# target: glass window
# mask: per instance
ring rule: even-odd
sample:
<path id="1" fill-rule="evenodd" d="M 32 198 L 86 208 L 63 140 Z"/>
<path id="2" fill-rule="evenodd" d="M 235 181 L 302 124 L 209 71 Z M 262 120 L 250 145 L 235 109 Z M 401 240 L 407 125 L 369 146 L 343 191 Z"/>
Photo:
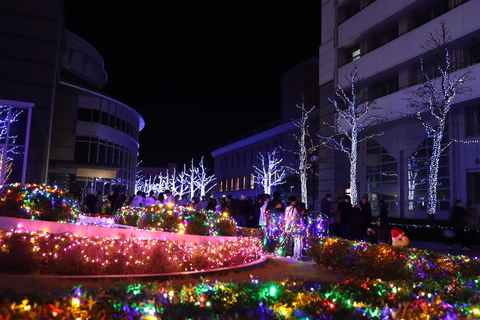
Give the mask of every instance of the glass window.
<path id="1" fill-rule="evenodd" d="M 389 208 L 393 210 L 397 210 L 398 194 L 398 182 L 397 161 L 393 156 L 374 139 L 369 139 L 366 147 L 367 175 L 367 189 L 370 197 L 373 201 L 384 200 Z"/>
<path id="2" fill-rule="evenodd" d="M 480 111 L 480 106 L 477 105 L 475 106 L 465 108 L 465 134 L 467 137 L 470 136 L 475 136 L 479 134 L 479 130 L 480 126 L 479 125 L 480 119 L 479 115 Z"/>
<path id="3" fill-rule="evenodd" d="M 82 108 L 78 108 L 78 112 L 77 119 L 81 121 L 92 121 L 92 117 L 93 111 L 92 109 Z"/>

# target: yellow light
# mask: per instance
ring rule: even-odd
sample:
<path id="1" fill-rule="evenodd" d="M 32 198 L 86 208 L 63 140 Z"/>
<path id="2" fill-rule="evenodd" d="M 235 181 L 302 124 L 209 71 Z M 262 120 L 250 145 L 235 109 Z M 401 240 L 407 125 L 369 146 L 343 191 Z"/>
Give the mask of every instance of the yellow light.
<path id="1" fill-rule="evenodd" d="M 80 306 L 80 300 L 77 298 L 72 298 L 72 307 L 77 308 Z"/>

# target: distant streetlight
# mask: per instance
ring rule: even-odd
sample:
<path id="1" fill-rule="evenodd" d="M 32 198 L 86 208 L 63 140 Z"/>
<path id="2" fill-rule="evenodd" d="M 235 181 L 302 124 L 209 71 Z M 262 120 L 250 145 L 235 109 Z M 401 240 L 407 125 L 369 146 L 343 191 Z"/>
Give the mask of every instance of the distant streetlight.
<path id="1" fill-rule="evenodd" d="M 313 177 L 312 181 L 313 185 L 312 192 L 312 211 L 316 210 L 315 209 L 315 205 L 316 189 L 316 175 L 315 171 L 316 163 L 318 160 L 318 156 L 314 155 L 313 154 L 310 158 L 310 159 L 312 163 Z"/>

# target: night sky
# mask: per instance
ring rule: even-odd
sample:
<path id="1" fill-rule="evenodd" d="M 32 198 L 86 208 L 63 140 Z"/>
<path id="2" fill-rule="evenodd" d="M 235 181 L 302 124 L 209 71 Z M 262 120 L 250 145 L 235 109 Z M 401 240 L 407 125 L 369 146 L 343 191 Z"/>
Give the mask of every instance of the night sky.
<path id="1" fill-rule="evenodd" d="M 244 1 L 151 1 L 128 2 L 97 0 L 65 0 L 65 27 L 94 46 L 104 58 L 106 71 L 109 78 L 104 93 L 128 105 L 142 114 L 146 121 L 146 126 L 140 134 L 140 159 L 142 166 L 164 166 L 169 162 L 188 163 L 192 157 L 197 163 L 202 155 L 209 161 L 210 152 L 231 141 L 237 141 L 241 135 L 276 120 L 280 117 L 280 76 L 312 56 L 318 56 L 318 47 L 320 43 L 320 1 L 262 0 Z"/>

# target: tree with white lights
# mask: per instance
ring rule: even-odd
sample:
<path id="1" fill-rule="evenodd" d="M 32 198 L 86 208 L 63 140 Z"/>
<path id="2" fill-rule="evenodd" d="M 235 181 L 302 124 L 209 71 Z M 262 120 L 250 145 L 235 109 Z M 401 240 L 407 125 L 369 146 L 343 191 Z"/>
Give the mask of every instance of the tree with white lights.
<path id="1" fill-rule="evenodd" d="M 299 175 L 300 179 L 301 199 L 306 200 L 308 196 L 307 185 L 308 172 L 312 166 L 308 161 L 310 156 L 320 146 L 314 143 L 310 134 L 309 123 L 310 113 L 316 108 L 313 106 L 307 110 L 303 103 L 301 106 L 297 105 L 296 106 L 301 112 L 301 117 L 297 119 L 292 119 L 292 123 L 301 130 L 299 135 L 295 134 L 292 135 L 298 146 L 298 151 L 288 150 L 290 152 L 298 155 L 298 166 L 293 167 L 287 166 L 286 168 L 293 173 Z M 315 181 L 316 177 L 314 177 Z"/>
<path id="2" fill-rule="evenodd" d="M 198 176 L 199 169 L 194 165 L 194 161 L 192 157 L 191 162 L 189 169 L 185 172 L 185 175 L 188 189 L 189 199 L 192 199 L 195 195 L 197 191 L 198 187 L 197 188 L 196 180 Z"/>
<path id="3" fill-rule="evenodd" d="M 469 75 L 469 71 L 459 74 L 452 74 L 451 65 L 451 58 L 448 46 L 450 39 L 444 20 L 442 21 L 440 31 L 436 30 L 428 34 L 426 42 L 425 48 L 429 50 L 442 50 L 444 54 L 442 63 L 435 67 L 439 73 L 438 79 L 428 74 L 423 59 L 421 59 L 421 70 L 424 81 L 414 92 L 414 97 L 409 101 L 411 107 L 419 111 L 412 115 L 408 114 L 405 115 L 415 118 L 421 122 L 427 133 L 427 137 L 432 139 L 432 151 L 428 166 L 428 190 L 427 211 L 429 219 L 434 219 L 437 209 L 437 191 L 439 163 L 441 154 L 454 142 L 473 143 L 477 143 L 477 141 L 463 141 L 452 139 L 449 141 L 443 141 L 448 117 L 452 103 L 456 95 L 469 89 L 463 85 L 469 80 L 472 79 Z M 434 118 L 428 122 L 427 117 Z"/>
<path id="4" fill-rule="evenodd" d="M 199 163 L 199 165 L 197 173 L 197 177 L 195 181 L 198 191 L 199 189 L 199 194 L 200 198 L 204 197 L 208 192 L 212 190 L 212 188 L 217 184 L 212 182 L 217 178 L 213 175 L 207 175 L 208 168 L 206 166 L 204 162 L 204 157 L 202 157 Z"/>
<path id="5" fill-rule="evenodd" d="M 284 159 L 278 158 L 278 150 L 276 147 L 273 152 L 267 152 L 267 158 L 259 151 L 258 158 L 261 163 L 261 167 L 254 166 L 255 172 L 254 178 L 256 183 L 262 185 L 265 194 L 271 194 L 271 187 L 285 183 L 284 179 L 286 175 L 285 169 L 280 165 L 283 160 Z"/>
<path id="6" fill-rule="evenodd" d="M 10 124 L 17 122 L 19 116 L 24 110 L 14 109 L 5 105 L 0 105 L 0 141 L 5 141 L 9 143 L 6 145 L 6 149 L 0 148 L 0 179 L 1 184 L 5 183 L 8 179 L 12 172 L 14 160 L 11 155 L 20 153 L 17 146 L 12 146 L 15 144 L 16 136 L 12 135 L 9 135 L 9 130 Z"/>
<path id="7" fill-rule="evenodd" d="M 366 135 L 360 135 L 369 128 L 381 122 L 381 117 L 372 113 L 371 111 L 378 108 L 373 107 L 373 102 L 369 101 L 361 102 L 357 96 L 358 70 L 355 68 L 352 72 L 349 79 L 350 89 L 349 93 L 345 92 L 343 88 L 339 85 L 337 86 L 336 95 L 341 101 L 346 108 L 342 108 L 336 99 L 330 99 L 334 106 L 337 116 L 333 123 L 324 123 L 336 132 L 329 136 L 317 134 L 324 146 L 347 153 L 350 164 L 350 194 L 352 201 L 358 201 L 357 180 L 357 154 L 359 144 L 366 140 L 382 134 L 382 133 Z"/>
<path id="8" fill-rule="evenodd" d="M 204 196 L 216 185 L 212 183 L 216 179 L 214 175 L 207 175 L 208 170 L 202 157 L 198 167 L 195 166 L 193 158 L 192 158 L 190 167 L 187 169 L 186 165 L 183 166 L 183 170 L 177 173 L 175 167 L 172 173 L 169 173 L 167 169 L 164 175 L 162 172 L 152 176 L 146 177 L 139 172 L 137 173 L 136 190 L 144 191 L 147 195 L 151 191 L 158 193 L 170 190 L 174 196 L 182 197 L 183 195 L 188 194 L 190 199 L 195 196 Z"/>

